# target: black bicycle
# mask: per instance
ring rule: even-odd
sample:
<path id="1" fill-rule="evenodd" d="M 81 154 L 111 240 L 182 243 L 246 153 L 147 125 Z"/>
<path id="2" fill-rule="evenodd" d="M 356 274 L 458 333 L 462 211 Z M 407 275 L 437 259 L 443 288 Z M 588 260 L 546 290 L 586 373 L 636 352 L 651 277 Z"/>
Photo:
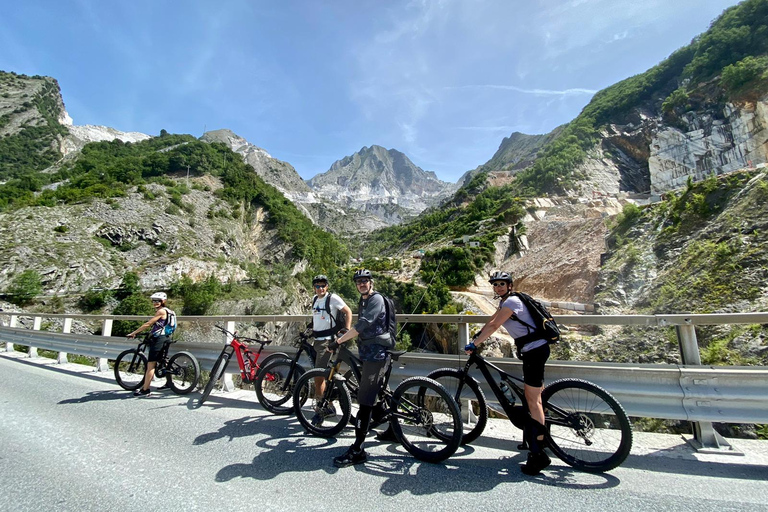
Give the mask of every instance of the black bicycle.
<path id="1" fill-rule="evenodd" d="M 545 422 L 548 432 L 547 445 L 556 456 L 571 466 L 589 472 L 604 472 L 616 468 L 625 460 L 631 449 L 633 436 L 630 422 L 622 406 L 609 392 L 593 383 L 579 379 L 560 379 L 546 386 L 542 394 L 542 401 L 545 413 Z M 523 380 L 502 370 L 482 357 L 475 351 L 469 357 L 463 369 L 444 368 L 433 371 L 428 376 L 443 385 L 455 399 L 462 411 L 464 422 L 463 444 L 470 443 L 479 437 L 485 428 L 488 418 L 488 405 L 479 381 L 468 373 L 474 364 L 479 368 L 504 413 L 516 427 L 523 429 L 529 414 L 523 387 Z M 501 380 L 498 384 L 490 369 L 497 371 Z M 506 396 L 503 388 L 508 388 Z"/>
<path id="2" fill-rule="evenodd" d="M 200 377 L 200 367 L 196 358 L 190 353 L 185 351 L 179 352 L 168 358 L 169 347 L 176 340 L 168 340 L 163 346 L 155 371 L 155 378 L 164 379 L 167 385 L 176 393 L 181 395 L 189 393 L 195 389 Z M 140 388 L 144 380 L 147 364 L 147 357 L 145 353 L 149 343 L 149 335 L 135 348 L 126 350 L 119 354 L 114 363 L 114 374 L 117 382 L 122 388 L 130 391 Z"/>
<path id="3" fill-rule="evenodd" d="M 309 329 L 299 333 L 299 347 L 292 359 L 285 359 L 273 360 L 263 366 L 254 382 L 255 390 L 259 403 L 269 412 L 279 415 L 287 415 L 293 413 L 292 393 L 297 380 L 307 371 L 299 362 L 302 354 L 306 354 L 313 364 L 316 359 L 316 351 L 310 341 L 312 330 Z M 301 398 L 306 401 L 306 394 Z"/>
<path id="4" fill-rule="evenodd" d="M 273 340 L 264 340 L 239 336 L 216 324 L 215 327 L 228 336 L 224 347 L 212 368 L 209 379 L 199 401 L 200 405 L 208 398 L 218 380 L 222 377 L 234 353 L 236 357 L 242 381 L 247 384 L 254 382 L 264 365 L 271 361 L 288 358 L 287 354 L 281 352 L 271 354 L 260 360 L 264 346 L 270 344 Z M 248 343 L 259 344 L 259 349 L 254 352 L 250 348 Z"/>
<path id="5" fill-rule="evenodd" d="M 371 428 L 388 421 L 399 442 L 417 459 L 428 462 L 439 462 L 453 455 L 461 444 L 462 428 L 461 414 L 456 402 L 443 386 L 432 379 L 424 377 L 411 377 L 400 383 L 393 392 L 388 385 L 393 365 L 386 372 L 382 390 L 379 395 L 380 407 L 375 408 Z M 296 382 L 293 393 L 294 410 L 298 419 L 307 432 L 320 437 L 331 437 L 341 432 L 348 423 L 352 412 L 352 396 L 356 396 L 361 372 L 361 362 L 343 344 L 334 354 L 327 369 L 320 368 L 307 371 Z M 315 378 L 322 378 L 325 383 L 323 394 L 316 394 Z M 350 379 L 339 372 L 342 362 L 348 364 Z M 405 351 L 388 351 L 394 363 Z"/>

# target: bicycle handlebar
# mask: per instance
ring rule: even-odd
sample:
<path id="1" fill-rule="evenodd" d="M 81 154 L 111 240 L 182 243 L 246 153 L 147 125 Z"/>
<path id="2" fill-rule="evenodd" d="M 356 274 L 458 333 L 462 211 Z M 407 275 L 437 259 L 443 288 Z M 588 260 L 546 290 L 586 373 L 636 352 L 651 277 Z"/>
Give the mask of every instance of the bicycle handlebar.
<path id="1" fill-rule="evenodd" d="M 230 336 L 233 340 L 235 339 L 242 343 L 256 343 L 266 345 L 271 344 L 274 340 L 263 340 L 254 338 L 238 336 L 237 332 L 233 333 L 226 329 L 218 325 L 214 324 L 214 328 L 215 327 L 224 333 Z"/>

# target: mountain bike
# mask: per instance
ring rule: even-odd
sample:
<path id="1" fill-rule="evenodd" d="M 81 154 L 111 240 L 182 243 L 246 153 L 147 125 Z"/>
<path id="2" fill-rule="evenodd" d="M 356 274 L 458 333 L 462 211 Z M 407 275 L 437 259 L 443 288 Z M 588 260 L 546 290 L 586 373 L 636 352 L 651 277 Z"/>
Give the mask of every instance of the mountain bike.
<path id="1" fill-rule="evenodd" d="M 632 430 L 630 422 L 622 406 L 608 391 L 586 380 L 565 378 L 555 381 L 544 388 L 542 396 L 547 434 L 546 444 L 557 457 L 573 467 L 589 472 L 604 472 L 616 468 L 627 458 L 632 445 Z M 477 366 L 497 399 L 503 412 L 517 428 L 523 429 L 529 414 L 524 394 L 523 380 L 504 371 L 473 351 L 462 369 L 441 368 L 427 375 L 443 385 L 455 399 L 460 408 L 467 407 L 462 412 L 465 421 L 463 443 L 470 443 L 479 437 L 486 425 L 488 417 L 488 405 L 479 381 L 468 373 L 473 365 Z M 498 372 L 502 382 L 497 383 L 492 370 Z M 527 449 L 524 442 L 519 448 Z M 506 396 L 503 388 L 508 388 Z"/>
<path id="2" fill-rule="evenodd" d="M 169 346 L 176 341 L 169 339 L 163 346 L 155 370 L 155 378 L 165 379 L 168 386 L 177 394 L 187 394 L 194 390 L 198 383 L 200 376 L 200 367 L 196 358 L 190 353 L 185 351 L 179 352 L 168 358 Z M 147 357 L 145 353 L 150 341 L 149 335 L 135 348 L 126 350 L 119 354 L 114 363 L 114 374 L 117 382 L 124 390 L 135 390 L 141 387 L 143 383 L 147 365 Z"/>
<path id="3" fill-rule="evenodd" d="M 239 366 L 241 379 L 245 383 L 254 383 L 261 369 L 267 362 L 279 359 L 287 359 L 288 355 L 282 352 L 271 354 L 260 361 L 261 354 L 265 345 L 271 344 L 273 340 L 263 340 L 239 336 L 218 325 L 214 325 L 217 329 L 227 335 L 227 340 L 210 373 L 210 377 L 199 400 L 199 405 L 207 400 L 215 385 L 224 373 L 234 353 Z M 259 344 L 259 349 L 255 352 L 249 348 L 248 343 Z"/>
<path id="4" fill-rule="evenodd" d="M 316 352 L 310 340 L 312 329 L 299 333 L 300 340 L 298 349 L 292 359 L 285 359 L 273 360 L 263 366 L 254 382 L 255 390 L 259 403 L 268 411 L 274 414 L 284 415 L 293 413 L 292 392 L 297 380 L 306 370 L 298 361 L 303 353 L 307 355 L 313 364 L 316 359 Z M 307 398 L 305 394 L 302 400 L 306 401 Z"/>
<path id="5" fill-rule="evenodd" d="M 451 456 L 460 446 L 462 435 L 462 420 L 457 403 L 440 383 L 425 377 L 411 377 L 400 383 L 393 392 L 388 385 L 392 369 L 391 363 L 385 375 L 383 386 L 378 398 L 380 403 L 375 406 L 372 427 L 388 421 L 396 437 L 406 450 L 419 460 L 430 462 L 439 462 Z M 308 370 L 296 382 L 293 393 L 294 410 L 298 419 L 307 432 L 320 437 L 331 437 L 341 432 L 351 419 L 352 397 L 357 395 L 362 363 L 343 345 L 334 352 L 328 368 Z M 324 378 L 326 385 L 323 395 L 315 395 L 315 378 Z M 406 351 L 388 351 L 393 364 Z M 348 365 L 350 378 L 346 377 L 339 372 L 342 361 Z"/>

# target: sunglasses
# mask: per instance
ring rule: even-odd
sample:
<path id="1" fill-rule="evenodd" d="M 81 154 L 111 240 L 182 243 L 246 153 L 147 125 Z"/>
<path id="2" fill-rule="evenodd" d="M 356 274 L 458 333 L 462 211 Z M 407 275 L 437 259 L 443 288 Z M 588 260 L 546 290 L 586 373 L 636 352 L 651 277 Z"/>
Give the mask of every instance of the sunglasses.
<path id="1" fill-rule="evenodd" d="M 492 283 L 492 286 L 495 287 L 500 286 L 508 284 L 507 283 L 503 281 L 499 281 L 501 282 L 496 282 Z"/>
<path id="2" fill-rule="evenodd" d="M 316 289 L 326 288 L 329 285 L 325 284 L 315 284 L 314 287 Z"/>
<path id="3" fill-rule="evenodd" d="M 369 279 L 358 279 L 356 282 L 357 285 L 363 284 L 367 284 L 371 282 L 370 281 Z"/>
<path id="4" fill-rule="evenodd" d="M 152 300 L 152 303 L 160 303 L 163 301 L 157 300 Z"/>

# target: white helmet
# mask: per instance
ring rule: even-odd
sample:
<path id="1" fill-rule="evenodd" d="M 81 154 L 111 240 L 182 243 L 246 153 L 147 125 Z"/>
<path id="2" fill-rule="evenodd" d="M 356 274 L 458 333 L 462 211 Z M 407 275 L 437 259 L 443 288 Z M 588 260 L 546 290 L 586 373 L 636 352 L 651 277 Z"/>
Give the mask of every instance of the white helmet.
<path id="1" fill-rule="evenodd" d="M 167 294 L 163 292 L 157 292 L 153 294 L 152 294 L 150 298 L 150 299 L 154 301 L 157 300 L 165 302 L 167 299 Z"/>

